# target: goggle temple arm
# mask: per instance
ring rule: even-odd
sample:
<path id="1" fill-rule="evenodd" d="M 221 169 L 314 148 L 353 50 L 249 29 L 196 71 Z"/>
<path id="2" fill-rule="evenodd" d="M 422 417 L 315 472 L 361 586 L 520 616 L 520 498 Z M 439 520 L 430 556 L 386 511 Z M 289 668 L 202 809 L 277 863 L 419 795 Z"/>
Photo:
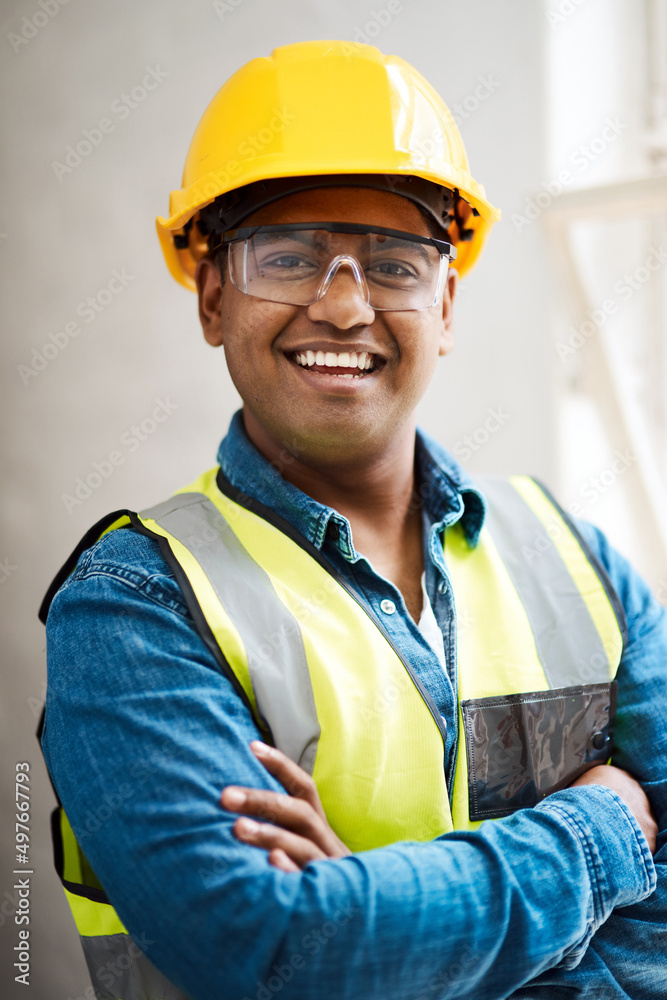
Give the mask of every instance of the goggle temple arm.
<path id="1" fill-rule="evenodd" d="M 235 279 L 232 263 L 233 252 L 230 248 L 227 254 L 227 260 L 229 277 L 232 284 L 245 294 L 248 294 L 247 269 L 248 243 L 247 238 L 243 243 L 242 271 L 241 274 L 241 286 L 238 282 L 238 278 Z M 223 246 L 224 242 L 219 245 Z"/>
<path id="2" fill-rule="evenodd" d="M 447 280 L 448 272 L 451 258 L 444 254 L 440 254 L 440 267 L 434 300 L 431 306 L 435 306 L 441 303 L 442 301 Z"/>

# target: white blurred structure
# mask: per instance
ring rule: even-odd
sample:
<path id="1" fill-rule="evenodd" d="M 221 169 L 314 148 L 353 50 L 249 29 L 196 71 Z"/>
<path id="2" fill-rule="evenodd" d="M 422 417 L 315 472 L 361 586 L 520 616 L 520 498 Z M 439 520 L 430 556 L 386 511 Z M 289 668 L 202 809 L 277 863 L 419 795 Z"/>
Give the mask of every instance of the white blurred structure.
<path id="1" fill-rule="evenodd" d="M 551 30 L 548 46 L 550 71 L 549 180 L 542 188 L 543 219 L 565 300 L 555 308 L 555 349 L 560 435 L 561 497 L 571 510 L 605 528 L 616 545 L 642 570 L 662 601 L 667 602 L 667 2 L 661 0 L 630 4 L 615 0 L 589 0 L 554 2 L 547 6 Z"/>

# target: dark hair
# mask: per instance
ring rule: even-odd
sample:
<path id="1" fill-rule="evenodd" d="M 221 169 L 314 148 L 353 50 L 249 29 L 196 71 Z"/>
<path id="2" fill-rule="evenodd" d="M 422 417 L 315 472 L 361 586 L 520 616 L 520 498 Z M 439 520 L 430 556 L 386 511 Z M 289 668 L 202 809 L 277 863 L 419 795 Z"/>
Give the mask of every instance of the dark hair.
<path id="1" fill-rule="evenodd" d="M 221 285 L 224 285 L 227 267 L 226 265 L 228 252 L 228 245 L 224 245 L 218 247 L 212 251 L 210 251 L 208 255 L 217 266 L 220 278 Z"/>

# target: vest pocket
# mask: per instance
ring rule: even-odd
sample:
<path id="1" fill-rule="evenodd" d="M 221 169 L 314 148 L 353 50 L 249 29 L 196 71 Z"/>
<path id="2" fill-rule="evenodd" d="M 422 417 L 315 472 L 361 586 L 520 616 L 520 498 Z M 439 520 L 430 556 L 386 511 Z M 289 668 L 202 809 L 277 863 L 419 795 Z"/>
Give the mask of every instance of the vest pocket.
<path id="1" fill-rule="evenodd" d="M 593 766 L 606 763 L 610 756 L 616 703 L 616 681 L 463 701 L 461 705 L 466 744 L 469 797 L 469 819 L 473 821 L 503 817 L 521 808 L 534 806 L 553 792 L 566 787 L 580 775 Z"/>

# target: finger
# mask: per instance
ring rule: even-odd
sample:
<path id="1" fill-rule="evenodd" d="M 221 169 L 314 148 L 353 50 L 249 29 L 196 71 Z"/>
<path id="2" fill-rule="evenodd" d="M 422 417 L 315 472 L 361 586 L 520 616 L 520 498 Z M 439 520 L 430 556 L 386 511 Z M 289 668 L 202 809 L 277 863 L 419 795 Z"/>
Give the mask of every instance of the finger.
<path id="1" fill-rule="evenodd" d="M 283 786 L 290 796 L 308 801 L 323 818 L 324 814 L 314 781 L 310 775 L 281 751 L 258 740 L 253 740 L 250 744 L 251 748 L 259 760 L 266 768 Z"/>
<path id="2" fill-rule="evenodd" d="M 325 817 L 316 812 L 308 802 L 293 798 L 283 793 L 278 793 L 264 789 L 253 789 L 248 787 L 228 786 L 221 794 L 220 803 L 226 810 L 261 819 L 313 842 L 328 857 L 343 857 L 350 853 L 349 849 L 336 835 L 329 825 Z"/>
<path id="3" fill-rule="evenodd" d="M 235 836 L 241 841 L 250 845 L 269 851 L 280 848 L 300 869 L 311 861 L 322 859 L 328 857 L 316 844 L 306 838 L 266 823 L 260 823 L 241 817 L 234 823 L 233 830 Z"/>
<path id="4" fill-rule="evenodd" d="M 262 819 L 314 840 L 323 834 L 323 826 L 319 816 L 308 803 L 290 796 L 265 789 L 255 789 L 247 787 L 229 786 L 223 790 L 220 801 L 223 807 L 229 811 Z"/>
<path id="5" fill-rule="evenodd" d="M 285 852 L 285 851 L 280 848 L 274 848 L 269 852 L 268 859 L 272 865 L 284 871 L 292 873 L 301 871 L 298 865 L 291 860 Z"/>

